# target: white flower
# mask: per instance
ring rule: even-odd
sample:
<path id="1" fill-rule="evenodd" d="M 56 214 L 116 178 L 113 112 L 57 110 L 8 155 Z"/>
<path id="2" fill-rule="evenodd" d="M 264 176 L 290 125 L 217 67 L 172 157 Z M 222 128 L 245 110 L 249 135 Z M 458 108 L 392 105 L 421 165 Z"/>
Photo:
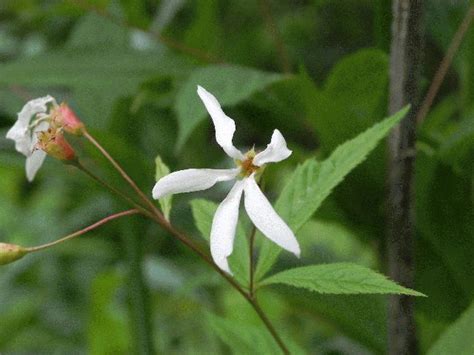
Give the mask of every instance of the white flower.
<path id="1" fill-rule="evenodd" d="M 56 100 L 49 95 L 44 97 L 35 99 L 27 102 L 18 114 L 17 121 L 7 133 L 6 138 L 14 140 L 16 150 L 26 156 L 26 174 L 29 181 L 33 180 L 38 170 L 41 166 L 46 156 L 45 152 L 35 148 L 38 139 L 36 133 L 42 131 L 46 131 L 50 125 L 48 118 L 49 105 L 57 106 Z"/>
<path id="2" fill-rule="evenodd" d="M 253 149 L 244 155 L 233 145 L 232 141 L 235 130 L 235 122 L 224 113 L 216 98 L 199 85 L 197 92 L 207 109 L 214 123 L 217 142 L 230 157 L 234 159 L 238 167 L 233 169 L 188 169 L 174 172 L 160 179 L 153 188 L 153 199 L 159 199 L 170 194 L 198 191 L 207 189 L 221 181 L 237 180 L 227 196 L 218 207 L 213 219 L 210 240 L 211 254 L 215 263 L 224 271 L 231 273 L 227 259 L 232 253 L 242 193 L 244 193 L 244 205 L 248 215 L 256 227 L 270 240 L 299 257 L 300 253 L 300 248 L 294 234 L 284 221 L 277 214 L 258 186 L 255 177 L 262 169 L 265 164 L 282 161 L 290 156 L 292 152 L 287 148 L 285 140 L 279 130 L 274 130 L 270 143 L 264 151 L 256 154 Z"/>

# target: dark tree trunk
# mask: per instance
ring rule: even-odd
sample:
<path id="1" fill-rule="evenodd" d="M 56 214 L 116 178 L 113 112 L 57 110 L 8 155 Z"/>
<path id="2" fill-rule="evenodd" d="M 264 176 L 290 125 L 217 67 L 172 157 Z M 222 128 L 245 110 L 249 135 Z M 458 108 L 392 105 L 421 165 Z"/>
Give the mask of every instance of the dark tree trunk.
<path id="1" fill-rule="evenodd" d="M 389 193 L 387 222 L 388 232 L 387 238 L 389 273 L 391 278 L 403 285 L 409 287 L 414 287 L 414 216 L 412 196 L 413 180 L 413 170 L 415 155 L 415 146 L 416 114 L 418 103 L 418 91 L 419 75 L 422 52 L 422 0 L 393 0 L 392 36 L 390 58 L 390 86 L 389 113 L 393 114 L 407 104 L 412 104 L 412 108 L 407 116 L 391 133 L 389 139 Z M 389 308 L 388 340 L 389 349 L 388 354 L 414 354 L 418 353 L 415 322 L 414 317 L 414 297 L 398 296 L 390 297 Z"/>

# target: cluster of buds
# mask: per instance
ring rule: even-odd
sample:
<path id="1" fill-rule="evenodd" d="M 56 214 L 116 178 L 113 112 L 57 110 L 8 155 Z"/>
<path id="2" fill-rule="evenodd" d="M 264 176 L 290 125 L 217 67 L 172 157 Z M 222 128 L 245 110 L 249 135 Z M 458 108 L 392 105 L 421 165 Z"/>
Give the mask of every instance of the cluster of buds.
<path id="1" fill-rule="evenodd" d="M 83 135 L 85 131 L 85 126 L 66 103 L 58 105 L 55 99 L 51 96 L 47 96 L 29 101 L 18 114 L 18 118 L 15 124 L 8 132 L 6 137 L 15 141 L 15 149 L 26 156 L 26 174 L 29 181 L 32 181 L 47 155 L 63 161 L 70 161 L 75 159 L 75 154 L 73 149 L 64 136 L 64 132 L 74 135 L 79 136 Z"/>
<path id="2" fill-rule="evenodd" d="M 70 161 L 75 159 L 75 153 L 72 147 L 67 141 L 64 136 L 61 129 L 51 127 L 46 131 L 38 132 L 38 141 L 36 145 L 36 149 L 40 149 L 46 153 L 54 158 L 59 160 Z"/>

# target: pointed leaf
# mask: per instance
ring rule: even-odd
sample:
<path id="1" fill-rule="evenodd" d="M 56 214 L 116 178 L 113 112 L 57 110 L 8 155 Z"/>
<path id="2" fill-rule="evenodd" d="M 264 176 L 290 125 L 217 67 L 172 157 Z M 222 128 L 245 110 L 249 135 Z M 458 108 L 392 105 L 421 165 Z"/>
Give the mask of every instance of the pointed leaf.
<path id="1" fill-rule="evenodd" d="M 156 168 L 155 173 L 155 180 L 157 181 L 170 173 L 170 169 L 168 167 L 162 160 L 160 156 L 158 155 L 155 159 L 155 164 Z M 163 213 L 166 219 L 169 220 L 169 216 L 171 211 L 172 205 L 172 195 L 169 195 L 159 199 L 159 202 Z"/>
<path id="2" fill-rule="evenodd" d="M 332 263 L 334 264 L 312 265 L 286 270 L 269 277 L 260 283 L 260 285 L 266 285 L 278 283 L 305 288 L 315 292 L 331 294 L 402 294 L 416 296 L 424 296 L 422 293 L 403 287 L 388 279 L 383 275 L 365 267 L 350 263 Z"/>
<path id="3" fill-rule="evenodd" d="M 342 182 L 346 175 L 364 160 L 367 156 L 388 133 L 408 112 L 410 107 L 406 107 L 390 117 L 378 123 L 351 140 L 341 145 L 323 162 L 319 162 L 313 159 L 309 159 L 302 165 L 297 168 L 286 184 L 276 204 L 276 210 L 289 225 L 295 234 L 315 212 L 326 198 L 338 184 Z M 257 266 L 256 276 L 259 280 L 272 266 L 280 253 L 281 249 L 264 240 L 262 246 Z"/>
<path id="4" fill-rule="evenodd" d="M 428 355 L 442 355 L 446 354 L 469 355 L 474 353 L 474 337 L 472 336 L 474 333 L 474 303 L 472 303 L 470 307 L 450 326 L 446 330 L 428 352 Z"/>

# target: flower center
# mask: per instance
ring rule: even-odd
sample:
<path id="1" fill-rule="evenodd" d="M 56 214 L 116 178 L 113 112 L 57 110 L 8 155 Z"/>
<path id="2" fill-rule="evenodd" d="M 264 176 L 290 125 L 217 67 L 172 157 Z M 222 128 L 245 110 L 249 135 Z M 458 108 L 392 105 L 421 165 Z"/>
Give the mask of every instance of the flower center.
<path id="1" fill-rule="evenodd" d="M 254 173 L 259 171 L 262 168 L 253 164 L 253 160 L 256 154 L 254 150 L 255 149 L 252 149 L 245 154 L 245 159 L 243 160 L 237 160 L 236 162 L 237 166 L 241 169 L 240 175 L 243 177 L 247 177 Z"/>

